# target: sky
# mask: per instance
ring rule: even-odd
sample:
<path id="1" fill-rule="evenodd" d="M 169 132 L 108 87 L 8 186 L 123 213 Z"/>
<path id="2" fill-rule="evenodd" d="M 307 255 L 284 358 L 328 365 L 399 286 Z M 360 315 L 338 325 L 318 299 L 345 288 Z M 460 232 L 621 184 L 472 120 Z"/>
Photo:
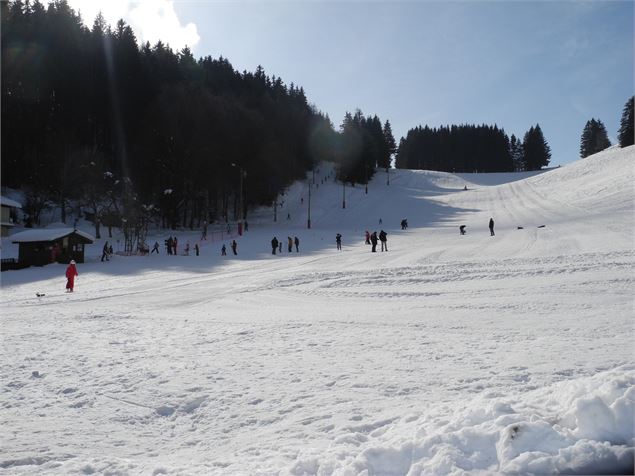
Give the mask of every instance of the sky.
<path id="1" fill-rule="evenodd" d="M 195 56 L 227 57 L 237 71 L 252 71 L 261 64 L 267 73 L 303 87 L 309 100 L 339 127 L 346 112 L 361 109 L 363 113 L 390 120 L 397 143 L 411 128 L 424 124 L 433 127 L 450 124 L 494 124 L 521 138 L 530 127 L 539 123 L 552 152 L 551 165 L 561 165 L 579 158 L 580 137 L 586 122 L 592 118 L 603 120 L 612 143 L 616 143 L 622 109 L 634 90 L 634 1 L 586 1 L 545 2 L 461 1 L 438 2 L 418 1 L 387 2 L 375 1 L 266 1 L 112 0 L 108 2 L 70 0 L 70 5 L 79 10 L 89 25 L 99 9 L 112 25 L 120 17 L 132 26 L 140 42 L 163 40 L 177 50 L 188 44 Z"/>

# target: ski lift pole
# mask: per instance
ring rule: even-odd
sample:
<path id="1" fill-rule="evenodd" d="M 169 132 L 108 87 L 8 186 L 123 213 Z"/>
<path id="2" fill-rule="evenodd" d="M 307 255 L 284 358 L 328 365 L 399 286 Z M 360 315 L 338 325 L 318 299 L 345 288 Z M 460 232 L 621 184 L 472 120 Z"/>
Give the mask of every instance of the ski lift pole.
<path id="1" fill-rule="evenodd" d="M 309 181 L 308 194 L 308 213 L 307 228 L 310 229 L 311 229 L 311 184 Z"/>

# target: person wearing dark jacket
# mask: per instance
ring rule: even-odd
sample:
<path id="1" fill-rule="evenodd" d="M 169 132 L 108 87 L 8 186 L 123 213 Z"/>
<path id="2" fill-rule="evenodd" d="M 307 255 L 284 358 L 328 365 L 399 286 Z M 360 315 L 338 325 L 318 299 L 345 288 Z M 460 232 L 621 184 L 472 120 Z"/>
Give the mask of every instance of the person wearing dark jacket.
<path id="1" fill-rule="evenodd" d="M 231 244 L 231 247 L 234 255 L 237 255 L 237 243 L 234 239 Z"/>
<path id="2" fill-rule="evenodd" d="M 109 248 L 107 240 L 105 244 L 104 243 L 103 251 L 101 259 L 102 263 L 104 260 L 109 261 Z"/>
<path id="3" fill-rule="evenodd" d="M 296 252 L 300 253 L 299 252 L 299 240 L 297 236 L 294 237 L 294 242 L 296 250 Z"/>
<path id="4" fill-rule="evenodd" d="M 169 255 L 172 255 L 173 244 L 173 240 L 171 236 L 165 241 L 168 256 Z"/>
<path id="5" fill-rule="evenodd" d="M 490 218 L 489 223 L 489 225 L 490 235 L 493 236 L 495 235 L 494 230 L 494 222 L 493 218 Z"/>
<path id="6" fill-rule="evenodd" d="M 376 252 L 376 248 L 378 240 L 377 233 L 375 230 L 371 235 L 370 238 L 370 242 L 371 240 L 372 247 L 371 251 L 374 252 Z"/>
<path id="7" fill-rule="evenodd" d="M 291 253 L 293 248 L 293 240 L 289 235 L 288 240 L 288 252 Z"/>
<path id="8" fill-rule="evenodd" d="M 379 239 L 381 243 L 381 251 L 388 251 L 387 246 L 387 233 L 383 230 L 381 230 L 379 235 Z"/>
<path id="9" fill-rule="evenodd" d="M 336 242 L 337 250 L 341 250 L 342 248 L 342 242 L 341 244 L 342 235 L 339 233 L 337 233 L 336 236 Z"/>
<path id="10" fill-rule="evenodd" d="M 274 237 L 271 241 L 272 250 L 272 254 L 275 255 L 278 247 L 278 241 L 276 237 Z"/>

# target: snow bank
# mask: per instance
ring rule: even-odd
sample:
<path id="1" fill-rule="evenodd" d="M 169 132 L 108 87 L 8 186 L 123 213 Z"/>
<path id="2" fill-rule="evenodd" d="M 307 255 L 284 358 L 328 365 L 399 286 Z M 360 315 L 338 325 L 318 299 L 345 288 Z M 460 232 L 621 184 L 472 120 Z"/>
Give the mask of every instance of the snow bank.
<path id="1" fill-rule="evenodd" d="M 330 457 L 300 459 L 283 474 L 333 474 L 344 476 L 367 474 L 396 475 L 481 474 L 495 472 L 507 474 L 633 474 L 635 452 L 635 366 L 630 365 L 599 373 L 594 376 L 556 384 L 550 387 L 509 398 L 492 397 L 488 394 L 476 398 L 461 408 L 456 408 L 452 419 L 437 426 L 432 418 L 434 410 L 429 412 L 430 418 L 420 417 L 424 424 L 415 429 L 413 437 L 406 440 L 397 437 L 389 444 L 378 444 L 364 437 L 368 442 L 352 461 L 340 461 L 345 451 L 336 441 L 331 447 Z"/>

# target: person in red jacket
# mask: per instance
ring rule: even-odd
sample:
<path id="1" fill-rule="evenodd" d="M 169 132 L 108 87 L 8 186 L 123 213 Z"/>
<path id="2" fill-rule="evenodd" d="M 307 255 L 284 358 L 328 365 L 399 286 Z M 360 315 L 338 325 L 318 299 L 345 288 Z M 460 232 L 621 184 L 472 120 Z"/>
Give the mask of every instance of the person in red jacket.
<path id="1" fill-rule="evenodd" d="M 76 267 L 76 262 L 73 260 L 71 260 L 69 265 L 66 270 L 66 274 L 67 280 L 66 288 L 67 292 L 73 292 L 74 286 L 74 282 L 75 276 L 79 276 Z"/>

